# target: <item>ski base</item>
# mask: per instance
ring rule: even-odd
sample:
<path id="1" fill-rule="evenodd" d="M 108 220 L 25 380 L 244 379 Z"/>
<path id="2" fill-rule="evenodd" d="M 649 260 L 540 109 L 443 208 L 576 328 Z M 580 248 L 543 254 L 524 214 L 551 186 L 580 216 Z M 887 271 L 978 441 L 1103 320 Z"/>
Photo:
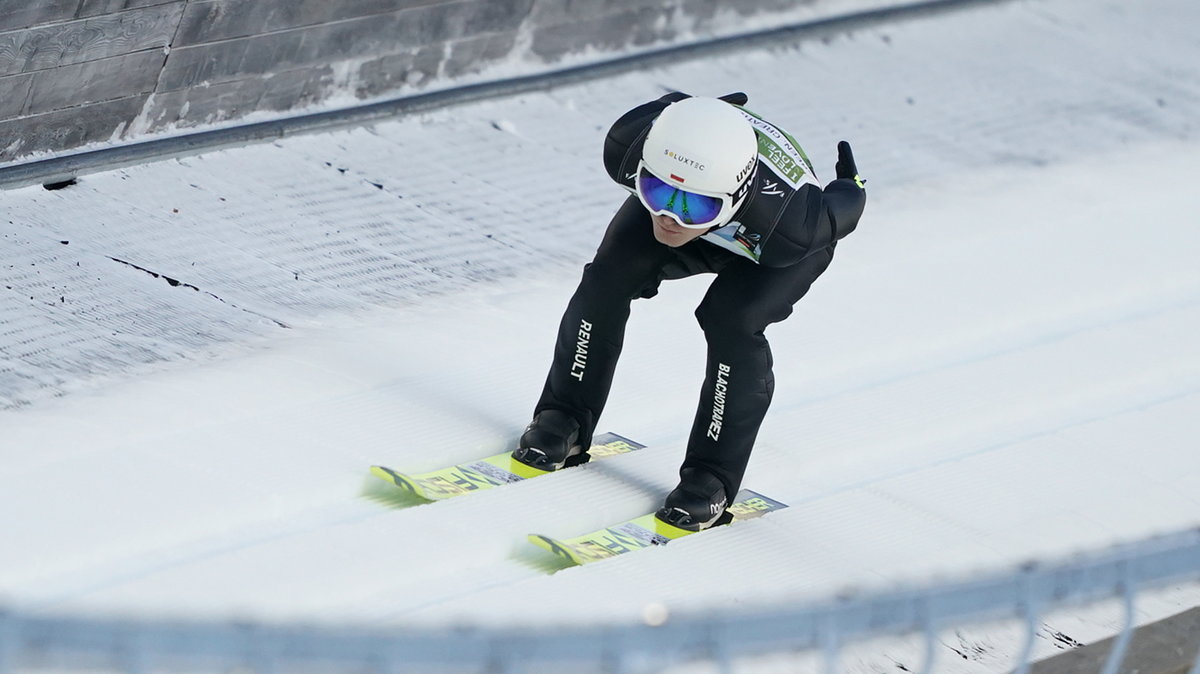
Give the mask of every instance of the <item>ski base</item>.
<path id="1" fill-rule="evenodd" d="M 544 471 L 512 459 L 509 451 L 478 460 L 424 473 L 409 475 L 384 466 L 371 466 L 371 473 L 426 501 L 437 501 L 549 474 L 555 471 Z M 604 433 L 595 437 L 589 452 L 592 461 L 628 453 L 640 449 L 645 446 L 613 433 Z"/>
<path id="2" fill-rule="evenodd" d="M 577 537 L 562 539 L 531 533 L 527 539 L 535 545 L 553 553 L 561 559 L 575 565 L 581 565 L 599 561 L 655 545 L 664 545 L 673 540 L 697 533 L 670 525 L 656 518 L 651 512 L 620 524 Z M 747 489 L 742 489 L 725 512 L 732 517 L 728 523 L 759 517 L 769 512 L 787 507 L 785 504 Z"/>

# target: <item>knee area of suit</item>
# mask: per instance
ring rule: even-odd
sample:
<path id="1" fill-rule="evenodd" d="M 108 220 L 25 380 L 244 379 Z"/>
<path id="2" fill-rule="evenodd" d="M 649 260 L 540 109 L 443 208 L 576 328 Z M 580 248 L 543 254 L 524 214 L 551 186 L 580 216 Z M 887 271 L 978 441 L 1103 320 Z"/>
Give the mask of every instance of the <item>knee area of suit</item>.
<path id="1" fill-rule="evenodd" d="M 731 341 L 738 342 L 755 340 L 762 331 L 747 313 L 737 307 L 724 307 L 716 309 L 702 305 L 695 312 L 696 319 L 709 342 Z"/>

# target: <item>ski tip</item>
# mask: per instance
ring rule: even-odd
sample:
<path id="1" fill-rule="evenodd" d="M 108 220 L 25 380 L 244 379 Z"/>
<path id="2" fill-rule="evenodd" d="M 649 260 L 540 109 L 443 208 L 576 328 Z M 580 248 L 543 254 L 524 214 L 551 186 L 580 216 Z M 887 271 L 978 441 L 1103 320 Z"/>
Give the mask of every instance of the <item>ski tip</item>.
<path id="1" fill-rule="evenodd" d="M 533 544 L 553 552 L 553 546 L 556 544 L 554 539 L 539 534 L 531 533 L 527 535 L 527 540 Z"/>
<path id="2" fill-rule="evenodd" d="M 552 553 L 560 559 L 574 565 L 580 565 L 585 562 L 579 558 L 564 544 L 551 537 L 538 534 L 528 534 L 527 538 L 529 542 L 539 547 Z"/>
<path id="3" fill-rule="evenodd" d="M 435 500 L 416 484 L 413 479 L 403 474 L 383 466 L 374 465 L 370 467 L 370 472 L 374 475 L 420 498 L 427 500 Z"/>
<path id="4" fill-rule="evenodd" d="M 370 466 L 370 472 L 374 475 L 386 481 L 391 482 L 399 486 L 407 489 L 411 489 L 412 482 L 411 478 L 399 472 L 384 466 L 376 465 Z"/>

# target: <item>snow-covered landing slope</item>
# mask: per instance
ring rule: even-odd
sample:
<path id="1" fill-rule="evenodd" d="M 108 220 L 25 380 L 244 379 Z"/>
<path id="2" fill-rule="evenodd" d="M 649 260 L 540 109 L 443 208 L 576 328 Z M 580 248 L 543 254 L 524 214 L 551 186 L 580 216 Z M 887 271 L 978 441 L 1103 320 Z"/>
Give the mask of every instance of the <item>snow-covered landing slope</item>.
<path id="1" fill-rule="evenodd" d="M 1182 0 L 1155 0 L 1136 10 L 1121 2 L 1027 2 L 606 80 L 555 92 L 473 105 L 363 130 L 310 137 L 89 177 L 70 190 L 4 193 L 3 303 L 5 395 L 18 406 L 0 414 L 0 508 L 4 513 L 0 598 L 30 609 L 397 622 L 614 621 L 636 617 L 649 599 L 679 608 L 744 606 L 997 567 L 1195 524 L 1200 500 L 1200 377 L 1197 197 L 1187 186 L 1200 172 L 1192 111 L 1200 88 L 1200 44 L 1188 33 L 1200 11 Z M 365 475 L 370 462 L 420 470 L 502 449 L 513 441 L 541 386 L 558 315 L 621 192 L 604 181 L 597 151 L 606 122 L 666 86 L 712 94 L 744 88 L 754 107 L 794 129 L 823 173 L 831 173 L 835 140 L 852 139 L 871 192 L 865 220 L 791 319 L 769 331 L 777 361 L 777 393 L 746 483 L 793 506 L 769 517 L 629 557 L 550 576 L 524 533 L 568 534 L 651 508 L 673 482 L 701 377 L 704 344 L 690 313 L 705 289 L 704 278 L 669 284 L 656 300 L 637 303 L 605 428 L 651 445 L 637 454 L 461 500 L 407 509 L 393 507 Z M 1114 624 L 1076 625 L 1073 639 L 1102 637 Z M 173 286 L 112 257 L 196 287 Z M 969 662 L 963 671 L 1000 671 L 1001 665 Z"/>

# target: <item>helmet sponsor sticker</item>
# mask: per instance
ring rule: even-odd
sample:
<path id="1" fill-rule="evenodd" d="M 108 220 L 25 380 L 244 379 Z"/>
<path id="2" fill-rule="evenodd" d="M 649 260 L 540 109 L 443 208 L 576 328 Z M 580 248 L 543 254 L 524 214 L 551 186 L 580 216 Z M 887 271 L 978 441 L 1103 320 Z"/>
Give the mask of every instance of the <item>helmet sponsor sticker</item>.
<path id="1" fill-rule="evenodd" d="M 670 158 L 693 168 L 699 171 L 706 171 L 706 165 L 669 149 L 664 149 L 664 155 Z"/>
<path id="2" fill-rule="evenodd" d="M 740 184 L 747 179 L 757 163 L 758 159 L 758 155 L 752 156 L 744 168 L 740 170 L 735 179 L 736 183 Z"/>

